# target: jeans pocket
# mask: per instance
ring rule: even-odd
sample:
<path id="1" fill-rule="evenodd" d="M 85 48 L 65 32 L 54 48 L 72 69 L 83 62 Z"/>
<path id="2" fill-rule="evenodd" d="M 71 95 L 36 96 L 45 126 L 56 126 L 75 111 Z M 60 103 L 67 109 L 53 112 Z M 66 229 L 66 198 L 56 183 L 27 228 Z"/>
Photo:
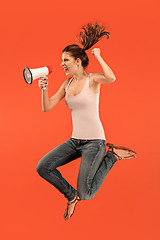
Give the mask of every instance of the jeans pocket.
<path id="1" fill-rule="evenodd" d="M 93 152 L 93 150 L 98 151 L 103 143 L 100 141 L 96 141 L 98 140 L 94 141 L 94 140 L 89 142 L 86 144 L 86 145 L 88 149 L 88 150 L 92 150 Z"/>

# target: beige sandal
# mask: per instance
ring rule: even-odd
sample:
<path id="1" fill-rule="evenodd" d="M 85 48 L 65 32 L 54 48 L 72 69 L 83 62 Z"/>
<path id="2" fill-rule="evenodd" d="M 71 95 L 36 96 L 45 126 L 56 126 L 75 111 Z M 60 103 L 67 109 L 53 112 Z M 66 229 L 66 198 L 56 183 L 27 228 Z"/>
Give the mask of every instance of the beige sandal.
<path id="1" fill-rule="evenodd" d="M 137 154 L 136 152 L 126 147 L 120 146 L 115 146 L 114 144 L 109 143 L 105 144 L 110 148 L 108 150 L 113 153 L 118 157 L 118 160 L 121 160 L 125 158 L 136 158 L 136 156 L 134 155 L 132 154 Z M 131 155 L 123 157 L 121 157 L 116 153 L 114 152 L 113 148 L 121 150 L 126 150 L 130 152 L 131 153 L 132 153 Z"/>
<path id="2" fill-rule="evenodd" d="M 68 219 L 73 215 L 75 207 L 79 200 L 80 202 L 81 200 L 78 196 L 77 194 L 76 197 L 71 201 L 67 201 L 67 207 L 64 213 L 64 219 L 67 220 Z M 73 210 L 72 214 L 71 214 L 69 218 L 68 215 L 68 206 L 72 204 L 75 204 Z"/>

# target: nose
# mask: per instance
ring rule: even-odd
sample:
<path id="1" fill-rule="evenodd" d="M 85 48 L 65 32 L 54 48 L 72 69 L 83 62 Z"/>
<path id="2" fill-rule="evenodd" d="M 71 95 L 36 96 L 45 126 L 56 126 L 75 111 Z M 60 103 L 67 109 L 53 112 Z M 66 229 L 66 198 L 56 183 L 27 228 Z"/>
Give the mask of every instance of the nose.
<path id="1" fill-rule="evenodd" d="M 61 66 L 65 66 L 65 64 L 63 60 L 62 59 Z"/>

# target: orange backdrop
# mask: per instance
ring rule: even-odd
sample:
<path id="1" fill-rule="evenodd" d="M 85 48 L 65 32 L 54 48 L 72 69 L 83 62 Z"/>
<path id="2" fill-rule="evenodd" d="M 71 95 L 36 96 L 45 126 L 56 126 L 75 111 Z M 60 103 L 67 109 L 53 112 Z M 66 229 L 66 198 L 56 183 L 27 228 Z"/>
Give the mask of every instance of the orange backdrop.
<path id="1" fill-rule="evenodd" d="M 1 127 L 1 159 L 0 187 L 1 195 L 1 220 L 0 227 L 1 239 L 31 240 L 36 239 L 42 240 L 59 239 L 69 240 L 74 239 L 95 240 L 99 239 L 120 240 L 159 240 L 159 223 L 160 179 L 159 169 L 160 165 L 159 148 L 159 57 L 160 53 L 159 48 L 159 2 L 155 0 L 136 0 L 132 1 L 122 0 L 77 1 L 69 0 L 56 1 L 48 0 L 44 1 L 34 0 L 22 1 L 16 0 L 11 2 L 7 1 L 1 4 L 0 11 L 1 49 L 0 53 L 1 79 L 0 109 L 1 113 L 0 123 Z M 56 93 L 63 81 L 67 78 L 61 65 L 62 49 L 66 46 L 74 43 L 79 44 L 76 38 L 83 24 L 98 21 L 107 26 L 107 29 L 111 34 L 109 39 L 104 38 L 87 51 L 90 60 L 90 64 L 87 69 L 88 72 L 102 72 L 100 65 L 91 52 L 92 48 L 99 47 L 103 58 L 115 74 L 117 80 L 113 83 L 101 85 L 100 104 L 100 117 L 106 134 L 107 142 L 130 147 L 138 153 L 136 159 L 128 159 L 117 162 L 108 174 L 99 191 L 93 199 L 79 203 L 72 218 L 67 221 L 63 220 L 63 215 L 67 200 L 49 183 L 40 177 L 36 171 L 37 162 L 49 151 L 70 138 L 72 131 L 71 114 L 65 103 L 64 99 L 49 112 L 42 112 L 41 101 L 41 91 L 38 86 L 38 80 L 27 86 L 23 78 L 23 67 L 37 68 L 50 64 L 53 68 L 53 73 L 49 76 L 49 97 Z M 59 169 L 66 179 L 75 187 L 80 163 L 80 158 Z"/>

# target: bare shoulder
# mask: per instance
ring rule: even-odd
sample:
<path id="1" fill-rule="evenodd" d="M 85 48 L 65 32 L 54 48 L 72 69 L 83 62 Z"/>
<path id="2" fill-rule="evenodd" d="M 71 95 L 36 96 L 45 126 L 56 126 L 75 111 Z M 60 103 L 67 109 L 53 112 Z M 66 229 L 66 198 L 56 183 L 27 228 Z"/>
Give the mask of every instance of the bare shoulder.
<path id="1" fill-rule="evenodd" d="M 65 80 L 61 85 L 59 89 L 63 90 L 64 92 L 65 90 L 65 89 L 68 83 L 71 78 L 69 78 Z"/>
<path id="2" fill-rule="evenodd" d="M 72 77 L 71 77 L 67 79 L 62 83 L 64 84 L 62 84 L 64 91 L 65 89 L 67 86 L 67 85 Z"/>
<path id="3" fill-rule="evenodd" d="M 58 90 L 49 100 L 51 104 L 51 108 L 50 109 L 52 108 L 58 103 L 65 97 L 65 89 L 70 79 L 71 78 L 69 78 L 65 80 L 61 85 Z"/>
<path id="4" fill-rule="evenodd" d="M 106 76 L 105 78 L 104 74 L 96 72 L 95 72 L 91 74 L 91 78 L 93 82 L 94 85 L 104 84 L 113 82 L 115 80 L 111 79 L 106 79 Z"/>
<path id="5" fill-rule="evenodd" d="M 98 77 L 102 74 L 100 73 L 99 73 L 93 72 L 95 73 L 91 73 L 90 79 L 91 83 L 93 86 L 97 86 L 101 84 L 100 83 L 96 81 L 97 77 Z"/>

